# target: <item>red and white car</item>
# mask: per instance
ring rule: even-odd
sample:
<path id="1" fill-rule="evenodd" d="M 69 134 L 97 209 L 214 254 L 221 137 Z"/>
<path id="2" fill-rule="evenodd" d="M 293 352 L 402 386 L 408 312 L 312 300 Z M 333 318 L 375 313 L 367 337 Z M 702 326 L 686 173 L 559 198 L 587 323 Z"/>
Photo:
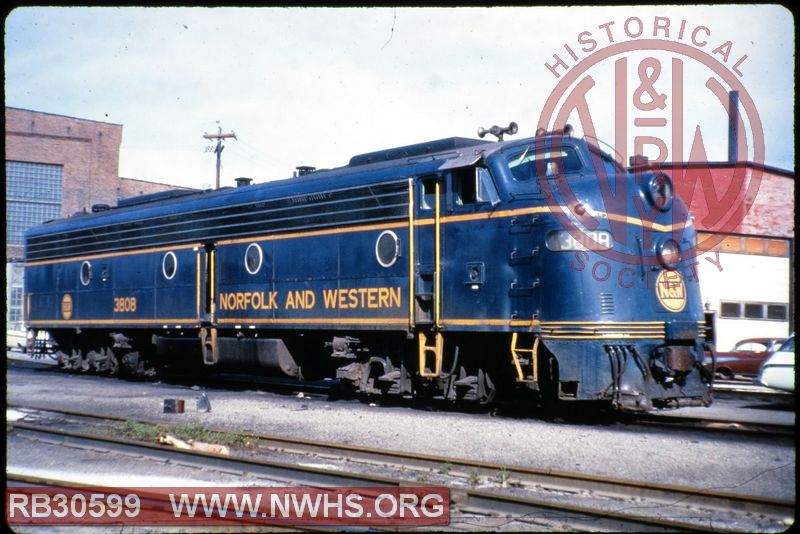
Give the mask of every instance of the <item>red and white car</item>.
<path id="1" fill-rule="evenodd" d="M 783 338 L 774 338 L 763 337 L 743 339 L 736 343 L 732 351 L 724 352 L 718 352 L 716 360 L 716 373 L 719 378 L 731 380 L 738 376 L 753 378 L 757 377 L 763 363 L 787 340 Z M 705 361 L 706 368 L 711 369 L 711 360 L 709 356 Z"/>

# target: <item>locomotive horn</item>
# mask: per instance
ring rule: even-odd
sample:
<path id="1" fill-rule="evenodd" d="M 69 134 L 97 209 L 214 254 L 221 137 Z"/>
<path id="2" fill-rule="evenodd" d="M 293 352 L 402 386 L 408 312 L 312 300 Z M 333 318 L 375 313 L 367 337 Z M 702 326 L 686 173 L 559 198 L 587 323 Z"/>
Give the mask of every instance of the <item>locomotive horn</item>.
<path id="1" fill-rule="evenodd" d="M 516 134 L 518 130 L 518 124 L 512 121 L 508 127 L 502 127 L 495 125 L 488 129 L 489 130 L 479 127 L 477 133 L 480 138 L 482 138 L 488 133 L 489 133 L 497 137 L 499 141 L 503 141 L 503 137 L 505 134 L 512 135 Z"/>

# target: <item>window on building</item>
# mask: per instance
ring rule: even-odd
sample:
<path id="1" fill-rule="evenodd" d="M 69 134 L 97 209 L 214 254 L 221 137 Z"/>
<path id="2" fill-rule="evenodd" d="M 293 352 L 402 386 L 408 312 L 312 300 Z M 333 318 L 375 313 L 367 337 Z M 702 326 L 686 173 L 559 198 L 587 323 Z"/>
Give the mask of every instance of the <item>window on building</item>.
<path id="1" fill-rule="evenodd" d="M 21 324 L 23 319 L 22 314 L 23 288 L 19 287 L 12 287 L 10 289 L 8 315 L 8 326 L 16 330 L 21 329 Z"/>
<path id="2" fill-rule="evenodd" d="M 788 321 L 788 305 L 784 303 L 732 302 L 721 302 L 719 314 L 721 318 L 736 319 L 746 319 L 763 320 L 784 321 Z"/>
<path id="3" fill-rule="evenodd" d="M 779 320 L 783 321 L 787 320 L 787 305 L 783 304 L 767 304 L 767 319 L 774 320 Z"/>
<path id="4" fill-rule="evenodd" d="M 63 189 L 63 169 L 61 165 L 57 165 L 11 161 L 6 161 L 7 244 L 14 245 L 24 245 L 24 232 L 30 228 L 49 220 L 60 217 Z"/>
<path id="5" fill-rule="evenodd" d="M 737 318 L 741 317 L 741 304 L 736 302 L 722 302 L 721 304 L 720 313 L 721 317 L 730 318 Z"/>
<path id="6" fill-rule="evenodd" d="M 761 304 L 750 303 L 746 303 L 744 307 L 744 314 L 745 318 L 752 319 L 764 319 L 764 306 Z"/>

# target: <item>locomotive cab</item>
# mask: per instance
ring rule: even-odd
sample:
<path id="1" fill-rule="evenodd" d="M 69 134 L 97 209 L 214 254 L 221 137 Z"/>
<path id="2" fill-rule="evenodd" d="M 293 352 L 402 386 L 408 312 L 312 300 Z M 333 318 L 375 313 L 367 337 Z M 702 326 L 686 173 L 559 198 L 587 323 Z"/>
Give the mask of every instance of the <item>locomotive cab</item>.
<path id="1" fill-rule="evenodd" d="M 708 405 L 711 401 L 709 390 L 711 379 L 701 366 L 704 357 L 703 318 L 697 275 L 692 263 L 697 241 L 692 219 L 683 201 L 675 196 L 672 181 L 665 173 L 629 173 L 615 159 L 587 140 L 554 134 L 514 143 L 503 149 L 506 179 L 514 200 L 526 195 L 541 203 L 534 239 L 541 256 L 536 268 L 540 290 L 535 304 L 537 323 L 531 327 L 535 339 L 555 362 L 558 376 L 551 376 L 559 400 L 609 400 L 620 409 L 637 410 L 679 405 Z"/>

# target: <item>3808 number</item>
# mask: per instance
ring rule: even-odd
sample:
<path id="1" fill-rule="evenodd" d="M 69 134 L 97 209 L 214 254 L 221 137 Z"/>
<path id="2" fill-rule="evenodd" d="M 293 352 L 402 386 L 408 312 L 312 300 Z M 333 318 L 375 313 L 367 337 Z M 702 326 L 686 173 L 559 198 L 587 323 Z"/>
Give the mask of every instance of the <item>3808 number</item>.
<path id="1" fill-rule="evenodd" d="M 137 302 L 136 297 L 120 297 L 118 298 L 114 298 L 114 307 L 113 311 L 126 313 L 135 312 L 137 308 Z"/>

